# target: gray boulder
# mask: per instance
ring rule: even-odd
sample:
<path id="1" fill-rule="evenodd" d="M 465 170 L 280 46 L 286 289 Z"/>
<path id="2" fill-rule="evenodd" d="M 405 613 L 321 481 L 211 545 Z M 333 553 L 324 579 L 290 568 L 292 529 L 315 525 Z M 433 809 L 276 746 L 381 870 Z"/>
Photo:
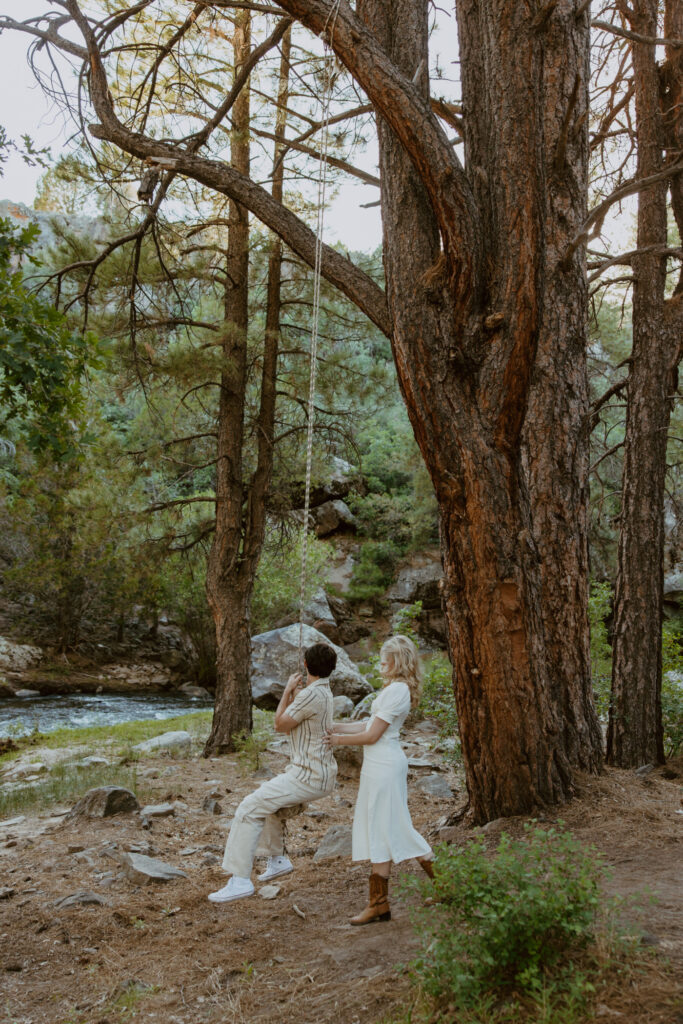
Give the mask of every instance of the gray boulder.
<path id="1" fill-rule="evenodd" d="M 167 750 L 176 752 L 181 751 L 189 752 L 191 745 L 191 736 L 187 731 L 174 731 L 162 734 L 136 744 L 133 749 L 138 750 L 144 753 L 148 753 Z"/>
<path id="2" fill-rule="evenodd" d="M 32 667 L 39 662 L 43 654 L 42 650 L 34 646 L 14 643 L 6 638 L 0 636 L 0 671 L 23 672 Z"/>
<path id="3" fill-rule="evenodd" d="M 252 637 L 252 699 L 255 706 L 267 709 L 276 709 L 289 675 L 299 670 L 299 623 Z M 337 655 L 337 665 L 330 678 L 330 685 L 334 696 L 347 696 L 355 703 L 372 689 L 343 649 L 337 646 L 319 631 L 304 624 L 302 641 L 305 648 L 315 643 L 324 643 L 332 647 Z"/>
<path id="4" fill-rule="evenodd" d="M 315 533 L 319 537 L 327 536 L 341 529 L 356 531 L 357 527 L 357 520 L 345 502 L 340 499 L 336 499 L 324 503 L 312 510 L 311 517 L 313 521 Z"/>
<path id="5" fill-rule="evenodd" d="M 107 817 L 122 813 L 129 813 L 139 810 L 139 805 L 134 793 L 124 787 L 110 786 L 92 788 L 81 798 L 67 814 L 65 820 L 81 817 Z"/>
<path id="6" fill-rule="evenodd" d="M 40 691 L 29 689 L 20 689 L 15 691 L 14 695 L 15 697 L 26 698 L 33 697 L 41 695 Z"/>
<path id="7" fill-rule="evenodd" d="M 313 857 L 315 862 L 342 857 L 350 857 L 352 852 L 352 837 L 351 828 L 344 826 L 332 826 L 326 833 L 321 843 Z"/>

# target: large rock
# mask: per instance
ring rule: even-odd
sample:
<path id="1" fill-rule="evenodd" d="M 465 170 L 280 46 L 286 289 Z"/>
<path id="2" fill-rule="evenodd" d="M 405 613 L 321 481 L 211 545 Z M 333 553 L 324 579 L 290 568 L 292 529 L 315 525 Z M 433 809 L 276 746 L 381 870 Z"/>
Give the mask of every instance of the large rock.
<path id="1" fill-rule="evenodd" d="M 41 660 L 43 653 L 41 649 L 34 646 L 14 643 L 6 638 L 0 636 L 0 671 L 17 672 L 23 672 L 31 668 Z"/>
<path id="2" fill-rule="evenodd" d="M 315 479 L 312 483 L 310 497 L 310 507 L 315 508 L 333 499 L 346 497 L 354 484 L 358 486 L 360 479 L 358 474 L 352 465 L 339 457 L 333 456 L 328 464 L 326 474 L 320 479 Z M 292 506 L 303 505 L 305 497 L 305 483 L 301 481 L 293 485 L 291 489 L 291 498 Z"/>
<path id="3" fill-rule="evenodd" d="M 139 805 L 135 794 L 129 790 L 122 787 L 112 786 L 92 788 L 76 803 L 66 816 L 66 820 L 83 816 L 88 817 L 107 817 L 122 813 L 130 813 L 139 809 Z"/>
<path id="4" fill-rule="evenodd" d="M 319 861 L 333 859 L 339 857 L 350 857 L 352 852 L 352 837 L 351 828 L 344 826 L 332 826 L 326 833 L 321 843 L 313 857 L 313 861 Z"/>
<path id="5" fill-rule="evenodd" d="M 339 530 L 356 530 L 358 525 L 355 517 L 345 502 L 340 499 L 336 499 L 325 503 L 312 510 L 311 517 L 313 521 L 315 533 L 319 537 L 327 536 Z"/>
<path id="6" fill-rule="evenodd" d="M 191 745 L 191 735 L 186 731 L 179 730 L 161 734 L 136 744 L 133 749 L 146 753 L 161 751 L 171 751 L 176 752 L 180 751 L 189 752 Z"/>
<path id="7" fill-rule="evenodd" d="M 178 878 L 188 878 L 187 874 L 181 870 L 159 859 L 135 853 L 123 853 L 117 858 L 122 866 L 123 871 L 127 878 L 138 885 L 143 885 L 150 881 L 162 882 Z"/>
<path id="8" fill-rule="evenodd" d="M 163 665 L 150 662 L 142 662 L 130 664 L 110 664 L 103 666 L 100 670 L 100 676 L 105 678 L 118 680 L 124 688 L 143 689 L 147 687 L 166 689 L 172 687 L 171 670 Z"/>
<path id="9" fill-rule="evenodd" d="M 405 566 L 401 568 L 395 581 L 386 593 L 385 597 L 391 604 L 392 610 L 396 612 L 407 605 L 420 601 L 423 609 L 416 622 L 417 632 L 428 641 L 434 641 L 439 646 L 445 646 L 447 634 L 442 602 L 441 585 L 443 571 L 440 559 L 423 556 L 421 564 Z M 394 622 L 395 631 L 400 628 L 399 624 Z"/>
<path id="10" fill-rule="evenodd" d="M 267 709 L 276 709 L 289 675 L 299 670 L 299 623 L 252 637 L 252 698 L 255 705 Z M 302 641 L 305 648 L 317 643 L 324 643 L 332 647 L 337 655 L 337 665 L 330 678 L 330 685 L 334 696 L 348 696 L 354 703 L 372 690 L 370 684 L 365 680 L 344 650 L 337 646 L 319 631 L 304 624 Z"/>

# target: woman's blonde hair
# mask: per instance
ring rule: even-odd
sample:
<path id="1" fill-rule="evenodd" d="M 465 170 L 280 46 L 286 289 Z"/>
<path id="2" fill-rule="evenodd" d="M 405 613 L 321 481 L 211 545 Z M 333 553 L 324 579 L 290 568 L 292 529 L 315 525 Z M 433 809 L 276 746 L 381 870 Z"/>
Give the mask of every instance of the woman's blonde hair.
<path id="1" fill-rule="evenodd" d="M 398 634 L 389 638 L 381 647 L 380 656 L 384 655 L 390 663 L 390 670 L 387 678 L 388 682 L 399 680 L 405 682 L 409 687 L 411 699 L 411 706 L 414 710 L 420 699 L 422 687 L 422 668 L 417 649 L 412 640 L 404 635 Z"/>

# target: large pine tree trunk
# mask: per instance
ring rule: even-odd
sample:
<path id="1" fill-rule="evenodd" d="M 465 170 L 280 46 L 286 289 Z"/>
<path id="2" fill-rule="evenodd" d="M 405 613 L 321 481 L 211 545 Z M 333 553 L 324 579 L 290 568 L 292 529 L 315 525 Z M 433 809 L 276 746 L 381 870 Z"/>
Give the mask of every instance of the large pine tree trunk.
<path id="1" fill-rule="evenodd" d="M 615 595 L 612 686 L 607 753 L 608 762 L 625 768 L 664 761 L 661 709 L 661 637 L 663 606 L 664 506 L 667 438 L 681 337 L 681 323 L 672 322 L 665 299 L 666 261 L 661 252 L 667 243 L 667 184 L 665 180 L 639 194 L 637 248 L 644 251 L 633 257 L 633 344 L 629 372 L 617 577 Z M 655 174 L 662 170 L 665 145 L 664 119 L 660 107 L 660 76 L 653 45 L 634 42 L 632 48 L 635 90 L 638 178 Z M 657 0 L 637 0 L 630 13 L 631 29 L 647 37 L 658 36 Z M 683 124 L 683 113 L 667 110 L 664 116 Z M 679 7 L 678 28 L 682 20 Z"/>
<path id="2" fill-rule="evenodd" d="M 440 250 L 438 226 L 420 175 L 387 123 L 379 123 L 385 265 L 396 362 L 411 421 L 434 484 L 441 512 L 446 604 L 460 731 L 472 811 L 476 820 L 520 813 L 571 795 L 571 763 L 595 769 L 600 759 L 600 739 L 589 690 L 585 481 L 586 458 L 585 281 L 582 251 L 560 266 L 572 232 L 584 216 L 587 148 L 585 138 L 587 23 L 575 20 L 570 4 L 559 4 L 551 47 L 546 41 L 546 25 L 534 25 L 521 5 L 458 3 L 468 175 L 479 207 L 484 272 L 478 289 L 454 305 L 450 262 Z M 358 9 L 393 61 L 427 93 L 427 6 L 410 0 L 387 4 L 366 0 Z M 544 523 L 553 529 L 541 548 L 536 539 Z M 551 612 L 562 611 L 561 626 L 546 626 Z M 551 538 L 564 545 L 556 553 Z"/>

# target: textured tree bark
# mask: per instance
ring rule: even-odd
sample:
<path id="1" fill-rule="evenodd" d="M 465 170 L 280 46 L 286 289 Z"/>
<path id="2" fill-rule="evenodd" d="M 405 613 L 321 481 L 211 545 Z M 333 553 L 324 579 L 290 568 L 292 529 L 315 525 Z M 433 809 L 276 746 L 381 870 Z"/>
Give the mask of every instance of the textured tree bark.
<path id="1" fill-rule="evenodd" d="M 230 204 L 229 252 L 227 269 L 226 320 L 230 331 L 224 347 L 226 359 L 222 380 L 219 420 L 219 447 L 216 530 L 208 567 L 207 589 L 216 624 L 217 646 L 217 687 L 212 729 L 204 751 L 206 756 L 233 749 L 235 736 L 252 728 L 250 610 L 255 577 L 265 537 L 267 498 L 272 478 L 277 366 L 280 340 L 282 244 L 274 237 L 269 258 L 266 315 L 259 412 L 255 425 L 257 457 L 256 466 L 249 480 L 245 481 L 242 460 L 247 378 L 249 231 L 247 210 L 234 202 Z M 272 194 L 277 203 L 282 201 L 285 162 L 281 159 L 287 116 L 291 44 L 291 31 L 287 31 L 282 40 Z M 230 156 L 239 173 L 249 174 L 249 96 L 243 91 L 233 109 L 233 143 Z M 236 70 L 249 55 L 249 13 L 239 14 L 235 59 Z"/>
<path id="2" fill-rule="evenodd" d="M 607 745 L 607 761 L 623 768 L 664 761 L 661 709 L 661 637 L 663 606 L 664 506 L 667 437 L 681 343 L 681 324 L 673 314 L 680 304 L 680 296 L 665 302 L 666 260 L 660 253 L 643 251 L 633 257 L 633 343 L 629 373 L 617 578 L 615 594 L 612 689 Z M 670 108 L 656 61 L 654 45 L 631 41 L 635 88 L 638 178 L 654 174 L 662 170 L 666 145 L 665 123 L 683 125 L 683 112 Z M 637 250 L 667 244 L 667 183 L 665 179 L 639 195 Z M 633 31 L 651 38 L 657 36 L 658 0 L 639 0 L 625 10 Z M 678 25 L 671 4 L 668 31 L 680 30 L 683 17 L 678 4 Z M 677 63 L 678 54 L 666 54 Z"/>
<path id="3" fill-rule="evenodd" d="M 233 738 L 238 732 L 251 731 L 252 717 L 250 679 L 250 606 L 253 582 L 243 563 L 243 506 L 245 498 L 243 470 L 244 419 L 247 382 L 247 337 L 249 304 L 249 221 L 247 209 L 231 200 L 229 204 L 229 220 L 224 313 L 225 334 L 218 420 L 218 444 L 216 482 L 216 525 L 207 568 L 207 594 L 216 627 L 217 655 L 217 678 L 212 728 L 204 750 L 205 756 L 233 749 Z M 248 175 L 250 155 L 249 125 L 250 119 L 250 90 L 246 85 L 237 97 L 232 111 L 231 162 L 241 174 Z M 233 45 L 235 76 L 248 58 L 250 49 L 250 12 L 243 10 L 236 14 Z"/>
<path id="4" fill-rule="evenodd" d="M 384 255 L 395 358 L 409 414 L 439 499 L 446 584 L 445 594 L 461 739 L 474 820 L 524 812 L 570 796 L 572 763 L 595 770 L 601 759 L 601 741 L 591 700 L 586 609 L 587 565 L 585 474 L 587 460 L 585 344 L 585 279 L 582 253 L 575 254 L 569 266 L 560 266 L 566 246 L 585 216 L 587 147 L 585 138 L 588 26 L 576 22 L 571 4 L 557 5 L 551 41 L 518 5 L 458 3 L 468 175 L 478 214 L 484 271 L 475 288 L 454 297 L 453 273 L 440 246 L 439 222 L 418 167 L 385 120 L 379 123 Z M 357 10 L 394 64 L 427 95 L 427 7 L 412 0 L 364 0 Z M 562 619 L 546 633 L 546 624 L 560 610 Z M 539 547 L 538 534 L 549 526 L 551 533 Z"/>

